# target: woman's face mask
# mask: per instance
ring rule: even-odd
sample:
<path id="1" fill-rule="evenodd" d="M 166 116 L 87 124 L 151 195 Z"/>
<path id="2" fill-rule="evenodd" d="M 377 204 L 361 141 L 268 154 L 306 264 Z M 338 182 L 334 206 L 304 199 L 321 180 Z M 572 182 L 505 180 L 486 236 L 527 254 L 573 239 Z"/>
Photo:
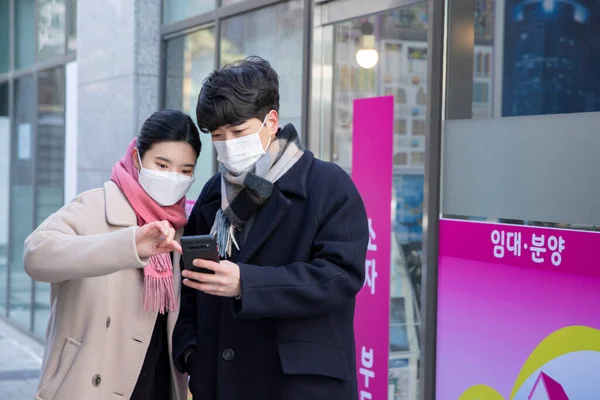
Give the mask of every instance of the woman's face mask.
<path id="1" fill-rule="evenodd" d="M 222 163 L 229 172 L 237 175 L 249 169 L 263 156 L 270 145 L 271 141 L 271 136 L 265 150 L 262 144 L 260 133 L 266 123 L 268 117 L 268 113 L 261 126 L 257 132 L 237 138 L 223 141 L 212 141 L 218 156 L 217 160 Z"/>
<path id="2" fill-rule="evenodd" d="M 169 206 L 173 205 L 183 198 L 195 180 L 194 176 L 187 176 L 174 171 L 163 171 L 144 168 L 141 159 L 139 149 L 138 152 L 138 158 L 140 166 L 138 181 L 141 187 L 161 206 Z"/>

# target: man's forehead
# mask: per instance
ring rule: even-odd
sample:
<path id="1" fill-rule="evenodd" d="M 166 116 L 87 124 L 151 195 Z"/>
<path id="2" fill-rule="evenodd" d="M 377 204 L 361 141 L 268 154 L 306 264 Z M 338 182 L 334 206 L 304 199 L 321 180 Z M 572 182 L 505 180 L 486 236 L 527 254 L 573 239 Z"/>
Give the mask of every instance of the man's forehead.
<path id="1" fill-rule="evenodd" d="M 229 124 L 223 125 L 214 130 L 213 132 L 217 132 L 227 130 L 234 129 L 252 122 L 252 120 L 256 119 L 257 118 L 252 118 L 241 122 L 238 124 Z"/>

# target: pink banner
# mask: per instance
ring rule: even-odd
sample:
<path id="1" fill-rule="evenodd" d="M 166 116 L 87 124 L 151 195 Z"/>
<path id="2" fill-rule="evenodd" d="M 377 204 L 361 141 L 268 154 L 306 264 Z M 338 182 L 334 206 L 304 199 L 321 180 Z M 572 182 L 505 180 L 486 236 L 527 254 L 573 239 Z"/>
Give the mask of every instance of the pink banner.
<path id="1" fill-rule="evenodd" d="M 494 224 L 478 222 L 468 222 L 456 220 L 443 220 L 440 225 L 440 238 L 439 245 L 440 253 L 447 257 L 465 258 L 494 264 L 511 265 L 520 267 L 600 277 L 600 269 L 596 263 L 589 262 L 590 258 L 600 242 L 600 234 L 582 231 L 566 230 L 513 225 Z"/>
<path id="2" fill-rule="evenodd" d="M 437 400 L 475 400 L 544 399 L 557 400 L 600 399 L 600 381 L 597 376 L 600 365 L 600 267 L 597 251 L 600 246 L 600 233 L 454 220 L 441 220 L 440 226 L 438 277 L 438 306 L 436 384 Z"/>
<path id="3" fill-rule="evenodd" d="M 185 206 L 185 210 L 188 217 L 189 217 L 196 202 L 196 200 L 194 199 L 186 199 Z"/>
<path id="4" fill-rule="evenodd" d="M 383 400 L 388 398 L 389 331 L 390 303 L 391 220 L 393 157 L 394 102 L 392 96 L 355 100 L 353 115 L 353 146 L 352 177 L 363 199 L 367 211 L 369 226 L 369 243 L 365 266 L 366 276 L 363 288 L 357 296 L 355 316 L 355 327 L 359 396 L 360 400 Z"/>

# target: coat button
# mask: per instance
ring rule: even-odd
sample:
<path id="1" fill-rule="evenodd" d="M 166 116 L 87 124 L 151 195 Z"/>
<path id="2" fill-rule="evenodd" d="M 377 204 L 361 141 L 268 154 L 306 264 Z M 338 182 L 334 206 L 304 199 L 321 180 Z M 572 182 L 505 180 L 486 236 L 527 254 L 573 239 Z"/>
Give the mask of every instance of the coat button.
<path id="1" fill-rule="evenodd" d="M 225 361 L 230 361 L 234 359 L 235 355 L 234 351 L 232 349 L 228 348 L 223 351 L 222 356 Z"/>
<path id="2" fill-rule="evenodd" d="M 100 375 L 96 375 L 92 378 L 92 382 L 93 386 L 97 387 L 100 386 L 101 382 L 101 377 Z"/>
<path id="3" fill-rule="evenodd" d="M 111 323 L 111 318 L 109 317 L 111 316 L 107 317 L 106 322 L 106 328 L 109 328 Z"/>

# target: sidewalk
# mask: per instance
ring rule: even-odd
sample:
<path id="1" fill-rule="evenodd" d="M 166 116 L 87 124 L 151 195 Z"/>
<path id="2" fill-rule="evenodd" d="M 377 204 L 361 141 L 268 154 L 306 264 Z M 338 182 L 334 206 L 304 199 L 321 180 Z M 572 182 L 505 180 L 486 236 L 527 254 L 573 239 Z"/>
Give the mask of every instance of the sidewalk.
<path id="1" fill-rule="evenodd" d="M 26 335 L 8 325 L 4 320 L 0 319 L 0 400 L 28 400 L 33 399 L 37 385 L 43 352 L 43 346 Z"/>

